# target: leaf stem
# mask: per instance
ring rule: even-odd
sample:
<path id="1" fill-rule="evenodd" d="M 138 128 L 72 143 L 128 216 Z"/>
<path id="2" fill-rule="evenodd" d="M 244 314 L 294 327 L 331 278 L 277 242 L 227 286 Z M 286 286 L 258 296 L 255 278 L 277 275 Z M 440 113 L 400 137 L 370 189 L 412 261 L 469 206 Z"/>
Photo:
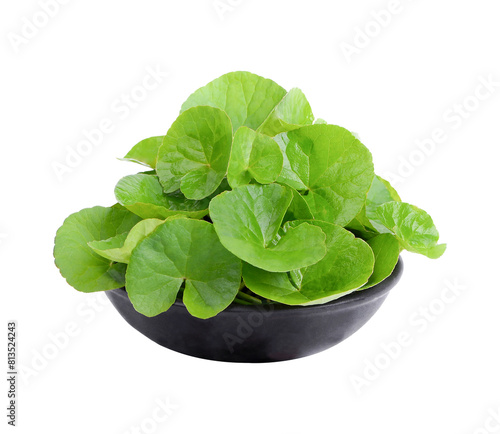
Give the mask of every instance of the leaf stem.
<path id="1" fill-rule="evenodd" d="M 245 305 L 251 305 L 254 303 L 247 302 L 247 301 L 236 298 L 235 298 L 233 302 L 236 304 Z"/>
<path id="2" fill-rule="evenodd" d="M 239 298 L 249 302 L 252 304 L 262 304 L 262 301 L 257 298 L 250 295 L 244 292 L 240 291 L 237 296 Z"/>

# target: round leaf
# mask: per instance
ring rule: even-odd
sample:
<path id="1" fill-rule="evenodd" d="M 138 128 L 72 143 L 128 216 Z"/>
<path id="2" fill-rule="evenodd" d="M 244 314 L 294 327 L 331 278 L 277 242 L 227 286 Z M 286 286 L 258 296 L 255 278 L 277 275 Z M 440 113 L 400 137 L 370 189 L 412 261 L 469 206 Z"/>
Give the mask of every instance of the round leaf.
<path id="1" fill-rule="evenodd" d="M 253 179 L 262 184 L 268 184 L 273 182 L 278 178 L 283 166 L 283 157 L 280 149 L 278 145 L 272 138 L 256 132 L 246 127 L 241 127 L 235 134 L 232 148 L 227 177 L 228 181 L 232 188 L 249 184 Z"/>
<path id="2" fill-rule="evenodd" d="M 255 130 L 264 122 L 274 108 L 286 96 L 286 90 L 273 81 L 248 72 L 233 72 L 220 77 L 193 93 L 182 106 L 181 113 L 195 106 L 210 106 L 219 108 L 227 113 L 231 120 L 234 132 L 243 125 Z"/>
<path id="3" fill-rule="evenodd" d="M 122 287 L 124 282 L 122 277 L 123 265 L 118 265 L 94 252 L 88 243 L 97 240 L 108 239 L 129 232 L 141 219 L 128 211 L 114 208 L 95 207 L 89 209 L 85 209 L 68 217 L 56 234 L 54 253 L 56 265 L 67 282 L 76 289 L 83 292 L 93 292 L 110 290 Z"/>
<path id="4" fill-rule="evenodd" d="M 223 193 L 213 199 L 210 205 L 210 215 L 222 244 L 235 255 L 254 266 L 270 271 L 288 271 L 314 264 L 324 257 L 326 252 L 325 241 L 325 235 L 321 229 L 306 223 L 290 230 L 282 237 L 278 235 L 284 217 L 293 199 L 292 191 L 286 187 L 275 184 L 267 185 L 249 185 L 238 188 L 232 191 Z"/>
<path id="5" fill-rule="evenodd" d="M 100 255 L 112 261 L 128 264 L 130 260 L 131 253 L 139 243 L 149 235 L 160 225 L 164 223 L 164 220 L 154 219 L 147 219 L 142 221 L 141 221 L 134 226 L 129 233 L 125 233 L 109 239 L 100 241 L 95 241 L 88 243 L 93 250 Z"/>
<path id="6" fill-rule="evenodd" d="M 200 200 L 212 194 L 219 186 L 226 175 L 232 144 L 232 128 L 230 119 L 222 110 L 211 107 L 203 106 L 190 109 L 181 114 L 170 128 L 159 151 L 156 170 L 165 193 L 171 193 L 179 189 L 188 199 Z"/>
<path id="7" fill-rule="evenodd" d="M 307 222 L 318 227 L 326 234 L 327 253 L 325 257 L 314 265 L 289 273 L 271 273 L 244 263 L 243 276 L 246 286 L 255 293 L 261 296 L 284 304 L 297 305 L 322 304 L 344 296 L 356 290 L 366 283 L 373 271 L 374 265 L 374 256 L 370 247 L 363 241 L 354 237 L 350 232 L 337 225 L 319 221 L 311 221 Z M 304 224 L 300 220 L 284 226 L 288 233 L 295 226 Z"/>
<path id="8" fill-rule="evenodd" d="M 389 202 L 378 206 L 377 211 L 378 217 L 381 223 L 395 235 L 402 247 L 411 252 L 422 254 L 432 259 L 438 258 L 443 254 L 446 249 L 446 244 L 437 245 L 439 238 L 439 234 L 430 215 L 423 210 L 407 203 L 401 202 Z"/>
<path id="9" fill-rule="evenodd" d="M 377 207 L 384 203 L 395 201 L 401 202 L 401 199 L 395 189 L 390 184 L 390 183 L 379 176 L 375 175 L 372 184 L 368 192 L 365 205 L 360 212 L 346 227 L 355 231 L 356 235 L 364 239 L 368 239 L 380 233 L 392 233 L 378 220 Z"/>
<path id="10" fill-rule="evenodd" d="M 285 170 L 286 164 L 278 181 L 298 190 L 304 190 L 304 196 L 313 214 L 316 219 L 333 223 L 343 226 L 347 224 L 360 212 L 363 207 L 374 176 L 372 157 L 367 148 L 347 130 L 338 126 L 317 124 L 300 128 L 282 135 L 280 139 L 286 146 L 286 153 L 289 169 Z"/>
<path id="11" fill-rule="evenodd" d="M 293 88 L 273 110 L 264 123 L 260 126 L 258 131 L 263 134 L 273 137 L 280 133 L 290 131 L 306 125 L 312 125 L 315 119 L 310 105 L 302 91 L 297 88 Z"/>
<path id="12" fill-rule="evenodd" d="M 174 215 L 183 215 L 193 218 L 201 218 L 208 214 L 209 199 L 198 201 L 188 200 L 179 192 L 168 194 L 164 193 L 157 176 L 142 174 L 137 174 L 124 177 L 118 183 L 115 189 L 115 195 L 119 203 L 125 207 L 130 211 L 145 219 L 155 218 L 163 220 Z"/>
<path id="13" fill-rule="evenodd" d="M 241 261 L 226 250 L 219 241 L 212 225 L 208 222 L 188 219 L 177 219 L 166 222 L 136 247 L 132 254 L 126 277 L 126 288 L 130 299 L 137 311 L 149 317 L 155 316 L 169 309 L 175 301 L 182 284 L 185 282 L 183 300 L 189 312 L 194 316 L 205 319 L 214 316 L 231 304 L 238 292 L 241 280 Z"/>

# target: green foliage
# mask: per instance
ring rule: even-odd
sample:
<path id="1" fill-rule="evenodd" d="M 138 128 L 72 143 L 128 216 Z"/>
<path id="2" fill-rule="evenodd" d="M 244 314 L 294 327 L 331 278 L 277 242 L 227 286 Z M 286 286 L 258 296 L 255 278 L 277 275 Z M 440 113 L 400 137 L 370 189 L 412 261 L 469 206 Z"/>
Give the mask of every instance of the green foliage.
<path id="1" fill-rule="evenodd" d="M 325 236 L 321 229 L 305 223 L 295 228 L 282 236 L 277 233 L 282 225 L 285 214 L 293 199 L 292 190 L 274 183 L 269 185 L 251 185 L 240 187 L 232 191 L 223 193 L 212 200 L 210 207 L 210 215 L 222 244 L 230 251 L 241 259 L 253 265 L 268 271 L 288 271 L 314 264 L 324 257 L 326 252 Z"/>
<path id="2" fill-rule="evenodd" d="M 148 167 L 154 169 L 156 168 L 158 152 L 163 142 L 164 138 L 163 136 L 158 136 L 145 139 L 140 142 L 130 150 L 128 154 L 122 159 L 125 161 L 129 161 L 137 163 Z"/>
<path id="3" fill-rule="evenodd" d="M 324 221 L 335 223 L 342 226 L 348 223 L 360 212 L 363 207 L 374 176 L 372 158 L 371 154 L 366 147 L 347 130 L 338 126 L 318 124 L 297 129 L 284 134 L 280 138 L 281 147 L 286 156 L 287 162 L 278 182 L 285 184 L 302 192 L 315 218 Z"/>
<path id="4" fill-rule="evenodd" d="M 89 209 L 84 209 L 68 217 L 56 235 L 54 252 L 55 262 L 61 273 L 68 283 L 76 289 L 83 292 L 95 292 L 115 289 L 123 286 L 123 279 L 120 275 L 121 265 L 117 267 L 114 262 L 97 254 L 87 243 L 94 241 L 105 240 L 115 236 L 127 233 L 140 221 L 139 217 L 126 210 L 111 208 L 96 207 Z"/>
<path id="5" fill-rule="evenodd" d="M 196 106 L 207 106 L 216 107 L 227 113 L 232 123 L 234 133 L 242 126 L 257 130 L 286 95 L 286 90 L 273 81 L 248 72 L 233 72 L 224 75 L 196 91 L 182 105 L 181 113 Z"/>
<path id="6" fill-rule="evenodd" d="M 367 282 L 374 269 L 374 255 L 368 244 L 340 226 L 330 223 L 315 220 L 311 220 L 307 224 L 313 225 L 321 229 L 326 235 L 326 244 L 327 252 L 323 259 L 311 266 L 296 270 L 288 275 L 284 273 L 271 273 L 245 263 L 243 275 L 245 283 L 252 291 L 261 296 L 284 304 L 295 305 L 321 304 L 335 299 L 352 292 L 359 288 Z M 291 231 L 296 227 L 300 227 L 305 223 L 301 221 L 295 221 L 285 226 L 286 232 Z"/>
<path id="7" fill-rule="evenodd" d="M 442 244 L 438 245 L 439 235 L 431 217 L 425 211 L 407 203 L 399 202 L 388 202 L 381 205 L 377 208 L 377 214 L 382 224 L 393 233 L 400 243 L 401 247 L 409 251 L 422 254 L 432 259 L 437 259 L 443 254 L 446 248 L 446 244 Z"/>
<path id="8" fill-rule="evenodd" d="M 314 121 L 314 117 L 310 105 L 302 91 L 294 87 L 273 110 L 263 124 L 259 127 L 258 131 L 270 136 L 275 136 L 280 133 L 287 132 L 298 128 L 302 126 L 312 125 Z"/>
<path id="9" fill-rule="evenodd" d="M 272 81 L 247 72 L 233 72 L 220 77 L 193 93 L 182 106 L 181 113 L 164 136 L 151 137 L 138 143 L 123 159 L 148 166 L 152 171 L 126 176 L 115 187 L 116 204 L 110 208 L 97 207 L 83 210 L 68 217 L 56 235 L 54 254 L 57 267 L 70 285 L 83 292 L 107 291 L 125 286 L 134 307 L 145 316 L 155 316 L 167 310 L 180 298 L 192 316 L 204 319 L 212 317 L 240 299 L 296 305 L 323 304 L 358 290 L 365 290 L 384 281 L 393 271 L 403 249 L 436 259 L 444 253 L 446 245 L 438 244 L 439 234 L 430 216 L 423 210 L 404 202 L 389 183 L 375 174 L 371 154 L 354 134 L 345 129 L 314 118 L 309 102 L 299 89 L 286 90 Z"/>
<path id="10" fill-rule="evenodd" d="M 139 243 L 147 237 L 160 225 L 164 223 L 164 220 L 154 219 L 147 219 L 141 221 L 130 230 L 130 232 L 121 234 L 106 240 L 89 242 L 88 245 L 97 253 L 103 257 L 112 260 L 110 261 L 128 264 L 129 263 L 132 252 Z M 176 216 L 170 218 L 176 218 Z"/>
<path id="11" fill-rule="evenodd" d="M 183 301 L 192 315 L 204 319 L 214 316 L 231 304 L 238 292 L 241 279 L 241 261 L 226 250 L 219 241 L 212 225 L 207 222 L 189 219 L 176 219 L 164 223 L 148 237 L 133 251 L 126 277 L 128 294 L 135 308 L 146 316 L 154 316 L 168 309 L 175 301 L 182 284 L 185 283 Z"/>
<path id="12" fill-rule="evenodd" d="M 266 184 L 273 183 L 277 179 L 281 172 L 283 165 L 283 157 L 280 149 L 277 143 L 271 138 L 267 136 L 256 132 L 246 127 L 241 127 L 237 131 L 234 137 L 227 176 L 229 184 L 233 188 L 248 184 L 253 180 L 261 184 Z"/>
<path id="13" fill-rule="evenodd" d="M 115 189 L 115 196 L 119 203 L 130 211 L 145 219 L 155 218 L 160 219 L 165 219 L 171 216 L 181 214 L 193 218 L 203 218 L 208 212 L 209 199 L 198 201 L 189 200 L 179 191 L 167 194 L 163 192 L 157 176 L 153 175 L 139 174 L 123 177 L 118 183 Z"/>
<path id="14" fill-rule="evenodd" d="M 232 130 L 231 123 L 227 115 L 221 109 L 203 106 L 189 109 L 180 115 L 169 130 L 158 153 L 157 171 L 159 179 L 166 193 L 171 193 L 179 189 L 189 199 L 198 200 L 206 198 L 217 189 L 226 175 L 232 144 Z"/>

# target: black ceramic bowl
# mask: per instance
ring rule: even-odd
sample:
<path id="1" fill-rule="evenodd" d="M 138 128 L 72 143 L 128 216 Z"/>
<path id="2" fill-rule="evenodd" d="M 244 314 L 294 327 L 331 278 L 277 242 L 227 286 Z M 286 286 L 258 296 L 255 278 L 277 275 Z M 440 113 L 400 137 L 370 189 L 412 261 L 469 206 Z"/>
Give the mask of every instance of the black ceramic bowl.
<path id="1" fill-rule="evenodd" d="M 137 330 L 158 344 L 180 353 L 204 359 L 232 362 L 266 362 L 283 361 L 308 356 L 325 350 L 339 343 L 357 331 L 372 317 L 382 304 L 390 291 L 400 279 L 403 269 L 401 258 L 392 275 L 380 284 L 363 291 L 359 291 L 325 304 L 304 307 L 300 306 L 270 305 L 263 307 L 232 305 L 215 317 L 205 320 L 192 317 L 181 301 L 177 301 L 169 310 L 155 317 L 149 318 L 137 312 L 131 303 L 124 288 L 105 292 L 113 305 L 127 322 Z"/>

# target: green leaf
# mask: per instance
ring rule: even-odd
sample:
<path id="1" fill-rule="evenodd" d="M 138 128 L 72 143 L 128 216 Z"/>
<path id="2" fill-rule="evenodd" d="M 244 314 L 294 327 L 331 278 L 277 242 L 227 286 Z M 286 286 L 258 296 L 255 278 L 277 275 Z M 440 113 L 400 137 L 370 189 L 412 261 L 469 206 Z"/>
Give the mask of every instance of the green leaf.
<path id="1" fill-rule="evenodd" d="M 114 204 L 111 208 L 121 210 L 122 210 L 126 211 L 127 209 L 120 204 L 118 203 Z"/>
<path id="2" fill-rule="evenodd" d="M 357 237 L 362 239 L 366 241 L 379 235 L 379 233 L 365 227 L 360 221 L 358 216 L 349 223 L 345 228 L 351 232 Z"/>
<path id="3" fill-rule="evenodd" d="M 115 264 L 99 255 L 88 246 L 89 242 L 106 239 L 126 233 L 140 221 L 139 217 L 125 210 L 113 208 L 96 207 L 82 210 L 68 217 L 62 226 L 57 232 L 54 251 L 55 262 L 61 273 L 68 283 L 76 289 L 83 292 L 93 292 L 110 290 L 119 288 L 123 286 L 123 266 Z"/>
<path id="4" fill-rule="evenodd" d="M 396 191 L 390 184 L 390 183 L 379 176 L 375 175 L 370 189 L 368 192 L 365 205 L 355 218 L 345 228 L 354 231 L 355 234 L 365 240 L 369 239 L 380 233 L 391 233 L 379 220 L 376 210 L 381 204 L 393 201 L 401 202 L 401 199 Z"/>
<path id="5" fill-rule="evenodd" d="M 422 254 L 432 259 L 438 258 L 443 254 L 446 249 L 446 244 L 437 245 L 439 238 L 439 234 L 430 215 L 423 210 L 407 203 L 401 202 L 389 202 L 378 206 L 377 211 L 378 217 L 382 224 L 394 234 L 403 248 L 411 252 Z"/>
<path id="6" fill-rule="evenodd" d="M 193 93 L 182 106 L 181 113 L 195 106 L 209 106 L 216 107 L 226 112 L 231 120 L 234 133 L 243 125 L 255 130 L 264 122 L 271 112 L 286 94 L 286 90 L 273 81 L 248 72 L 233 72 L 220 77 Z"/>
<path id="7" fill-rule="evenodd" d="M 232 144 L 232 128 L 230 120 L 224 112 L 216 108 L 204 106 L 205 107 L 195 107 L 184 112 L 180 115 L 170 128 L 158 153 L 158 160 L 156 169 L 165 193 L 171 193 L 179 189 L 188 199 L 200 200 L 212 194 L 219 186 L 226 175 Z"/>
<path id="8" fill-rule="evenodd" d="M 93 250 L 100 255 L 112 261 L 122 263 L 129 264 L 131 254 L 138 244 L 148 236 L 160 225 L 164 223 L 164 220 L 156 219 L 147 219 L 142 221 L 141 221 L 134 226 L 129 233 L 125 233 L 109 239 L 100 241 L 93 241 L 88 243 Z"/>
<path id="9" fill-rule="evenodd" d="M 87 243 L 93 250 L 101 256 L 112 261 L 117 262 L 126 263 L 123 261 L 117 261 L 106 253 L 108 251 L 118 250 L 122 248 L 128 236 L 129 232 L 126 232 L 105 240 L 95 240 Z M 140 224 L 141 222 L 137 223 Z"/>
<path id="10" fill-rule="evenodd" d="M 183 300 L 188 310 L 193 316 L 205 319 L 214 316 L 231 304 L 239 290 L 241 279 L 241 261 L 226 250 L 219 241 L 212 225 L 208 222 L 188 219 L 177 219 L 166 222 L 140 243 L 132 253 L 126 277 L 128 295 L 136 310 L 149 317 L 155 316 L 169 309 L 175 301 L 181 285 L 185 282 Z"/>
<path id="11" fill-rule="evenodd" d="M 157 176 L 141 174 L 127 176 L 121 179 L 118 183 L 115 189 L 115 195 L 119 203 L 125 207 L 130 211 L 145 219 L 155 218 L 163 220 L 171 216 L 181 214 L 193 218 L 201 218 L 208 214 L 209 198 L 199 201 L 188 200 L 179 192 L 168 194 L 164 193 Z"/>
<path id="12" fill-rule="evenodd" d="M 127 265 L 123 263 L 112 263 L 107 274 L 116 282 L 119 288 L 121 288 L 125 286 Z M 116 289 L 118 288 L 113 288 Z"/>
<path id="13" fill-rule="evenodd" d="M 286 150 L 289 142 L 288 136 L 285 134 L 280 134 L 274 138 L 274 139 L 280 148 L 283 156 L 283 166 L 282 170 L 276 182 L 287 185 L 297 191 L 303 191 L 307 190 L 307 187 L 302 181 L 295 171 L 292 169 L 290 161 L 288 158 Z"/>
<path id="14" fill-rule="evenodd" d="M 282 237 L 277 236 L 287 210 L 292 202 L 293 194 L 289 188 L 275 184 L 267 185 L 249 185 L 241 187 L 229 192 L 225 192 L 214 198 L 210 204 L 210 215 L 222 244 L 231 252 L 245 261 L 257 267 L 270 271 L 288 271 L 310 265 L 319 261 L 326 254 L 325 236 L 320 228 L 305 223 L 289 231 Z"/>
<path id="15" fill-rule="evenodd" d="M 284 161 L 284 168 L 277 181 L 300 191 L 305 189 L 304 196 L 313 214 L 316 219 L 333 223 L 343 226 L 347 224 L 360 212 L 363 207 L 374 176 L 372 157 L 367 148 L 346 129 L 332 125 L 312 125 L 291 131 L 281 136 L 277 142 L 285 144 L 288 162 Z"/>
<path id="16" fill-rule="evenodd" d="M 135 162 L 154 169 L 156 167 L 158 152 L 163 142 L 164 136 L 156 136 L 158 137 L 153 137 L 143 140 L 133 147 L 130 151 L 122 160 L 128 161 Z"/>
<path id="17" fill-rule="evenodd" d="M 237 130 L 234 138 L 228 170 L 227 178 L 232 188 L 249 184 L 253 179 L 262 184 L 268 184 L 273 182 L 278 178 L 283 166 L 283 157 L 280 149 L 278 145 L 272 138 L 256 132 L 246 127 L 242 127 Z"/>
<path id="18" fill-rule="evenodd" d="M 377 175 L 374 180 L 372 184 L 371 191 L 369 192 L 371 201 L 375 202 L 383 200 L 386 202 L 392 201 L 396 201 L 401 202 L 401 198 L 397 192 L 388 181 Z"/>
<path id="19" fill-rule="evenodd" d="M 365 214 L 368 228 L 373 229 L 380 233 L 387 233 L 389 232 L 378 219 L 377 207 L 385 203 L 394 201 L 401 202 L 401 199 L 395 189 L 391 186 L 389 182 L 378 176 L 375 176 L 371 187 L 368 193 L 365 208 Z"/>
<path id="20" fill-rule="evenodd" d="M 325 120 L 321 118 L 317 118 L 314 123 L 315 125 L 318 124 L 327 124 L 329 123 Z"/>
<path id="21" fill-rule="evenodd" d="M 310 220 L 314 219 L 314 218 L 308 205 L 303 196 L 299 194 L 296 190 L 292 189 L 293 194 L 293 198 L 291 203 L 286 213 L 284 218 L 284 222 L 296 220 Z"/>
<path id="22" fill-rule="evenodd" d="M 306 125 L 312 125 L 315 119 L 310 105 L 302 91 L 297 88 L 293 88 L 273 110 L 263 124 L 259 127 L 258 131 L 263 134 L 273 137 L 281 133 L 290 131 Z"/>
<path id="23" fill-rule="evenodd" d="M 375 256 L 375 264 L 373 273 L 366 284 L 361 289 L 366 289 L 374 286 L 381 282 L 391 275 L 399 259 L 400 248 L 398 240 L 392 234 L 381 234 L 369 239 L 367 242 L 372 249 Z"/>
<path id="24" fill-rule="evenodd" d="M 366 283 L 373 271 L 374 265 L 374 256 L 370 247 L 363 241 L 354 237 L 350 232 L 337 225 L 314 220 L 307 223 L 319 227 L 326 235 L 327 254 L 323 259 L 314 265 L 287 273 L 272 273 L 259 269 L 248 264 L 244 264 L 243 271 L 244 282 L 249 289 L 260 296 L 288 305 L 299 305 L 322 304 L 346 295 L 356 290 Z M 304 224 L 301 220 L 285 225 L 286 233 L 295 226 Z"/>

